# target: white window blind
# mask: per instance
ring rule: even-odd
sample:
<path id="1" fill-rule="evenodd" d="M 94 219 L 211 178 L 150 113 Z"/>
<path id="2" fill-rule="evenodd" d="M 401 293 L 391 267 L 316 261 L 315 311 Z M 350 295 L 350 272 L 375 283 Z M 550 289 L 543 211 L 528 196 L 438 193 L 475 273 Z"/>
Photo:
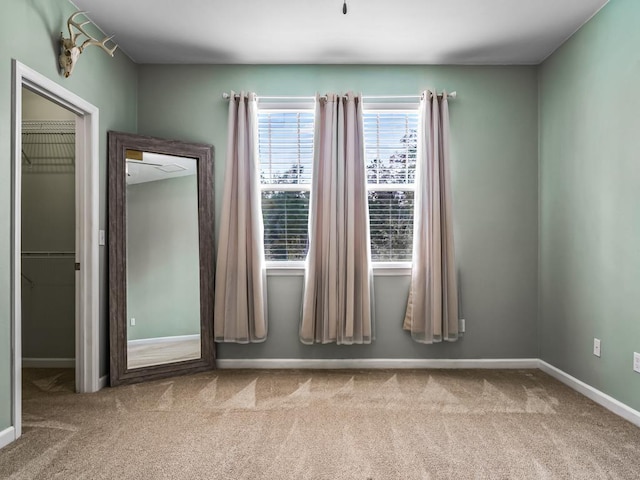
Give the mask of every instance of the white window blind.
<path id="1" fill-rule="evenodd" d="M 373 262 L 406 262 L 411 260 L 413 239 L 413 220 L 418 119 L 418 110 L 366 110 L 364 114 L 364 137 L 367 173 L 371 252 Z"/>
<path id="2" fill-rule="evenodd" d="M 279 110 L 261 109 L 258 113 L 258 133 L 264 231 L 265 255 L 267 261 L 297 261 L 304 260 L 308 249 L 308 220 L 313 154 L 314 116 L 313 110 Z"/>

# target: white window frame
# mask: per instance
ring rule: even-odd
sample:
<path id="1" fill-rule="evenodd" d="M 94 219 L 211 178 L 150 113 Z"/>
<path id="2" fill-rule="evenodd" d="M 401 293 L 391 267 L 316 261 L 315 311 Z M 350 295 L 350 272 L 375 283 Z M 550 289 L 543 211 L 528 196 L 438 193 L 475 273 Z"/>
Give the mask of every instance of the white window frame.
<path id="1" fill-rule="evenodd" d="M 305 260 L 288 260 L 284 261 L 278 260 L 265 260 L 268 276 L 281 275 L 304 275 Z M 288 113 L 292 112 L 309 113 L 314 114 L 315 110 L 314 103 L 305 102 L 301 103 L 268 103 L 258 104 L 258 113 Z M 305 184 L 301 183 L 295 184 L 275 184 L 271 183 L 267 184 L 260 183 L 261 205 L 261 214 L 262 212 L 262 193 L 265 191 L 308 191 L 310 196 L 312 194 L 311 189 L 312 183 Z"/>
<path id="2" fill-rule="evenodd" d="M 381 276 L 410 275 L 411 271 L 412 261 L 409 260 L 405 261 L 372 261 L 372 267 L 376 276 Z M 413 102 L 411 103 L 367 103 L 363 104 L 363 114 L 372 113 L 405 113 L 414 111 L 418 114 L 419 104 Z M 371 184 L 367 182 L 366 191 L 413 191 L 415 199 L 415 184 Z"/>
<path id="3" fill-rule="evenodd" d="M 305 261 L 281 261 L 267 260 L 266 267 L 268 276 L 304 276 L 305 270 Z M 412 261 L 392 262 L 385 262 L 377 261 L 372 263 L 372 268 L 375 276 L 410 276 Z M 314 102 L 265 102 L 258 105 L 258 112 L 281 112 L 300 111 L 313 112 L 315 108 Z M 414 102 L 388 103 L 368 103 L 363 103 L 363 113 L 369 113 L 377 111 L 383 111 L 387 113 L 403 113 L 409 111 L 418 111 L 420 103 Z M 262 197 L 262 191 L 275 190 L 291 190 L 300 191 L 305 189 L 299 187 L 308 185 L 308 190 L 312 196 L 311 184 L 260 184 Z M 415 185 L 399 184 L 367 184 L 367 190 L 398 190 L 415 191 Z"/>

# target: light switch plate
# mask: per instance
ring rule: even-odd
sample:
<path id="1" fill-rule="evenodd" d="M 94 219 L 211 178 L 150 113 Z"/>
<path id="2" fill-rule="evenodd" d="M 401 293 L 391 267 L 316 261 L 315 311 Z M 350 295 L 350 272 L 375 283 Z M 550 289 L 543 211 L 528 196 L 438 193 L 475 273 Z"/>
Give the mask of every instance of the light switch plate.
<path id="1" fill-rule="evenodd" d="M 105 230 L 99 230 L 99 246 L 104 246 L 105 244 Z"/>
<path id="2" fill-rule="evenodd" d="M 596 338 L 594 338 L 593 347 L 593 354 L 598 357 L 602 356 L 601 355 L 601 343 L 600 339 Z"/>
<path id="3" fill-rule="evenodd" d="M 640 353 L 636 352 L 634 352 L 634 356 L 633 367 L 634 371 L 640 373 Z"/>

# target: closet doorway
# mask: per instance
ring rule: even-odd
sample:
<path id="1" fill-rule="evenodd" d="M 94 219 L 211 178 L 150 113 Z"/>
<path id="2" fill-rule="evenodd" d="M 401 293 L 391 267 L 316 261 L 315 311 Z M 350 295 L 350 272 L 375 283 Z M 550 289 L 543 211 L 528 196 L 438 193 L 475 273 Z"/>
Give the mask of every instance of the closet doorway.
<path id="1" fill-rule="evenodd" d="M 68 382 L 79 392 L 95 392 L 107 384 L 106 363 L 103 368 L 106 374 L 100 377 L 100 350 L 107 352 L 107 334 L 100 335 L 99 298 L 100 245 L 104 245 L 104 235 L 99 228 L 99 111 L 95 106 L 53 81 L 16 60 L 12 60 L 12 166 L 11 253 L 10 257 L 11 277 L 11 365 L 12 423 L 7 436 L 9 443 L 22 435 L 23 291 L 31 288 L 30 280 L 36 290 L 39 282 L 23 270 L 23 257 L 30 259 L 30 268 L 40 269 L 32 263 L 48 261 L 41 256 L 49 255 L 62 264 L 74 253 L 74 309 L 67 308 L 73 312 L 73 357 L 61 357 L 61 362 L 70 361 L 75 364 L 75 374 Z M 73 243 L 61 243 L 56 247 L 32 243 L 23 245 L 23 198 L 23 169 L 34 168 L 36 155 L 23 148 L 23 88 L 70 112 L 73 120 L 75 153 L 73 162 L 74 206 Z M 52 232 L 29 224 L 25 229 L 33 228 L 37 230 L 34 242 L 41 241 Z M 69 160 L 58 159 L 61 164 L 37 167 L 70 169 Z M 60 274 L 63 278 L 61 288 L 72 288 L 67 276 Z M 37 341 L 27 339 L 24 347 L 35 348 Z M 25 305 L 27 317 L 34 313 L 29 311 L 30 305 Z M 25 132 L 35 126 L 25 123 Z M 30 361 L 37 357 L 27 357 L 32 351 L 23 356 Z M 31 177 L 24 182 L 36 182 Z M 29 328 L 29 318 L 23 327 Z M 42 357 L 48 362 L 54 357 Z M 34 291 L 24 295 L 35 295 Z"/>
<path id="2" fill-rule="evenodd" d="M 75 262 L 76 252 L 75 143 L 75 114 L 44 97 L 23 87 L 22 92 L 21 159 L 22 174 L 21 183 L 21 261 L 22 343 L 23 392 L 55 389 L 76 390 L 75 368 L 76 310 Z"/>

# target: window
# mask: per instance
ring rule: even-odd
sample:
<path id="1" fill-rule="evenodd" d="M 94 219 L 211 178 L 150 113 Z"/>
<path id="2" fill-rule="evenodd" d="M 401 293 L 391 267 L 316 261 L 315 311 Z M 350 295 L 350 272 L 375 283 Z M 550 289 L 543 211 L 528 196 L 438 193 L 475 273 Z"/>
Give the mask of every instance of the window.
<path id="1" fill-rule="evenodd" d="M 267 261 L 301 261 L 305 259 L 308 249 L 308 220 L 313 156 L 314 113 L 313 109 L 292 109 L 282 110 L 260 109 L 258 113 L 258 123 L 260 178 L 262 194 L 262 208 L 264 227 L 265 257 Z"/>
<path id="2" fill-rule="evenodd" d="M 373 262 L 407 262 L 411 260 L 413 241 L 413 220 L 418 119 L 418 110 L 364 110 L 364 138 L 367 173 L 371 252 Z"/>
<path id="3" fill-rule="evenodd" d="M 303 261 L 306 257 L 309 243 L 308 232 L 309 205 L 313 163 L 314 109 L 287 108 L 272 109 L 260 108 L 258 114 L 259 158 L 264 230 L 265 259 L 270 262 Z M 364 135 L 372 261 L 378 263 L 411 262 L 413 239 L 413 218 L 418 118 L 417 109 L 371 109 L 363 111 Z"/>

